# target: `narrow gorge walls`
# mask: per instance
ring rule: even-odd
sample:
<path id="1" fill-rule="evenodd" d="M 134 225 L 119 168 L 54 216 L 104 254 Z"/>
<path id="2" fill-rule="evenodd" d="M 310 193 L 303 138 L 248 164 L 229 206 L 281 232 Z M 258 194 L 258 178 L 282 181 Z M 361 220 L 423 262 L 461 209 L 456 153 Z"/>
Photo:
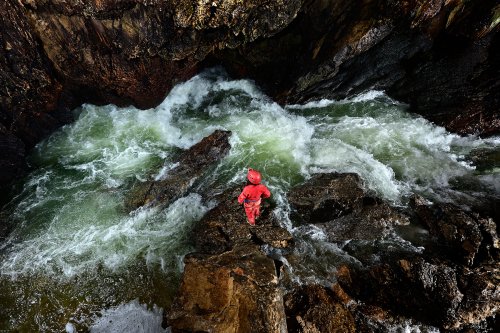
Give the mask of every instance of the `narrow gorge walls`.
<path id="1" fill-rule="evenodd" d="M 116 0 L 6 0 L 1 3 L 0 58 L 2 84 L 0 91 L 0 187 L 9 183 L 26 168 L 24 157 L 29 149 L 61 125 L 72 121 L 72 110 L 83 103 L 129 105 L 147 109 L 160 103 L 175 83 L 187 79 L 205 67 L 222 65 L 235 77 L 253 78 L 273 98 L 282 103 L 295 103 L 324 98 L 340 99 L 370 89 L 386 90 L 392 97 L 410 104 L 412 110 L 455 132 L 491 135 L 499 132 L 499 36 L 500 8 L 496 1 L 462 0 L 404 1 L 388 0 L 338 1 L 330 0 L 254 1 Z"/>

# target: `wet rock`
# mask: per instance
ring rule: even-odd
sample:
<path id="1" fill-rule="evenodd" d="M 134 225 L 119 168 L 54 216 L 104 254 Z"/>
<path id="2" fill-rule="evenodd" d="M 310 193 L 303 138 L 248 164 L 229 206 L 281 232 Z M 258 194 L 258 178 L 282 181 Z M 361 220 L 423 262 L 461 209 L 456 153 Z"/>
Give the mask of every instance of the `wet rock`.
<path id="1" fill-rule="evenodd" d="M 500 149 L 496 148 L 483 148 L 481 149 L 477 149 L 473 150 L 466 156 L 466 160 L 471 161 L 478 171 L 491 170 L 495 168 L 500 168 Z"/>
<path id="2" fill-rule="evenodd" d="M 279 279 L 281 263 L 267 256 L 261 249 L 261 245 L 266 244 L 276 248 L 289 247 L 293 242 L 291 234 L 285 229 L 281 228 L 268 203 L 269 199 L 264 200 L 260 218 L 256 220 L 257 226 L 250 226 L 247 222 L 243 206 L 236 201 L 244 186 L 238 186 L 227 190 L 214 198 L 219 202 L 197 224 L 193 232 L 193 238 L 197 252 L 187 256 L 181 286 L 173 305 L 166 315 L 167 325 L 171 326 L 173 332 L 191 331 L 238 332 L 286 332 L 286 323 L 282 291 L 279 285 Z"/>
<path id="3" fill-rule="evenodd" d="M 378 238 L 396 225 L 404 225 L 409 223 L 408 217 L 397 211 L 388 204 L 378 198 L 370 196 L 365 193 L 361 179 L 357 174 L 349 173 L 333 173 L 329 174 L 316 174 L 308 181 L 291 189 L 288 194 L 288 199 L 293 211 L 295 218 L 302 222 L 315 223 L 327 233 L 329 241 L 335 242 L 356 239 L 372 240 Z"/>
<path id="4" fill-rule="evenodd" d="M 450 324 L 450 328 L 456 329 L 462 327 L 480 324 L 488 318 L 495 317 L 500 310 L 500 267 L 498 265 L 485 265 L 471 270 L 465 269 L 461 274 L 459 281 L 459 285 L 464 295 L 464 299 L 457 311 L 457 318 L 455 322 Z"/>
<path id="5" fill-rule="evenodd" d="M 264 255 L 256 245 L 239 245 L 232 250 L 218 255 L 209 256 L 205 255 L 191 255 L 185 258 L 185 269 L 179 293 L 168 315 L 168 323 L 174 332 L 188 331 L 193 332 L 199 331 L 228 332 L 273 332 L 280 333 L 286 331 L 286 323 L 283 306 L 282 292 L 278 285 L 278 280 L 273 260 Z"/>
<path id="6" fill-rule="evenodd" d="M 329 174 L 316 174 L 308 181 L 291 189 L 287 195 L 288 201 L 298 217 L 305 223 L 316 223 L 329 221 L 348 214 L 361 205 L 364 194 L 362 182 L 358 174 L 350 173 L 341 174 L 337 173 L 331 173 Z"/>
<path id="7" fill-rule="evenodd" d="M 356 326 L 352 315 L 343 303 L 336 300 L 332 291 L 318 285 L 312 285 L 299 287 L 285 296 L 285 308 L 287 319 L 287 326 L 288 332 L 318 333 L 323 332 L 327 333 L 334 332 L 356 332 Z"/>
<path id="8" fill-rule="evenodd" d="M 347 293 L 357 299 L 388 309 L 405 316 L 415 318 L 424 323 L 440 326 L 448 326 L 454 322 L 457 310 L 464 296 L 459 289 L 455 270 L 443 264 L 433 264 L 425 261 L 420 258 L 412 259 L 408 258 L 393 262 L 376 265 L 366 269 L 343 266 L 338 270 L 338 282 Z"/>
<path id="9" fill-rule="evenodd" d="M 157 181 L 153 180 L 136 184 L 127 198 L 125 205 L 129 211 L 145 205 L 160 205 L 167 206 L 175 200 L 187 193 L 187 192 L 194 182 L 202 176 L 212 165 L 220 160 L 229 152 L 230 148 L 229 139 L 231 132 L 218 130 L 206 137 L 186 151 L 182 153 L 178 160 L 177 166 L 168 171 L 167 175 L 162 179 Z"/>
<path id="10" fill-rule="evenodd" d="M 426 201 L 419 197 L 413 197 L 411 203 L 415 211 L 421 222 L 429 228 L 431 234 L 446 244 L 449 248 L 449 256 L 457 261 L 470 266 L 482 259 L 481 257 L 497 257 L 496 250 L 498 246 L 498 237 L 491 223 L 488 219 L 478 219 L 472 215 L 451 204 L 439 204 L 429 205 Z M 484 250 L 478 260 L 477 257 L 482 248 Z M 487 238 L 483 238 L 483 233 Z"/>
<path id="11" fill-rule="evenodd" d="M 197 250 L 203 253 L 218 254 L 231 249 L 240 242 L 250 240 L 256 244 L 268 244 L 277 248 L 282 248 L 290 246 L 293 242 L 291 234 L 285 229 L 281 228 L 272 211 L 268 205 L 268 199 L 264 199 L 261 208 L 261 215 L 256 221 L 256 227 L 250 226 L 247 221 L 243 206 L 236 201 L 243 188 L 238 186 L 227 190 L 219 196 L 220 200 L 219 204 L 207 213 L 197 225 L 194 232 L 194 237 Z"/>
<path id="12" fill-rule="evenodd" d="M 341 242 L 349 240 L 373 240 L 377 239 L 393 230 L 394 226 L 401 225 L 405 225 L 409 224 L 409 218 L 405 215 L 397 211 L 389 205 L 378 198 L 369 204 L 365 204 L 357 211 L 353 213 L 319 225 L 327 233 L 329 242 Z"/>

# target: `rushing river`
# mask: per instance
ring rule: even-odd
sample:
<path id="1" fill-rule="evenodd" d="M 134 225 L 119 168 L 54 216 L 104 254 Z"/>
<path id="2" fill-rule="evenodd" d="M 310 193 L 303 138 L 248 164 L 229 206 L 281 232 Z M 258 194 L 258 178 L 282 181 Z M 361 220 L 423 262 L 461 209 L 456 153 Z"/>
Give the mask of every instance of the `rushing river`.
<path id="1" fill-rule="evenodd" d="M 173 88 L 162 104 L 153 109 L 142 111 L 129 107 L 84 105 L 76 111 L 78 119 L 35 147 L 29 160 L 33 170 L 25 180 L 22 190 L 3 210 L 14 227 L 8 239 L 0 247 L 0 328 L 25 332 L 73 332 L 90 330 L 94 332 L 161 332 L 161 309 L 169 306 L 179 282 L 183 256 L 192 250 L 189 234 L 192 227 L 214 203 L 201 196 L 208 189 L 223 190 L 231 185 L 244 183 L 246 168 L 250 166 L 261 171 L 277 205 L 275 212 L 281 217 L 282 223 L 302 241 L 298 251 L 304 260 L 300 264 L 288 263 L 296 282 L 329 282 L 337 260 L 322 263 L 320 257 L 349 257 L 335 244 L 328 243 L 316 227 L 298 227 L 287 218 L 289 210 L 285 196 L 287 190 L 314 173 L 333 171 L 359 173 L 370 190 L 395 205 L 404 206 L 413 192 L 419 193 L 431 199 L 455 200 L 461 196 L 466 184 L 481 192 L 499 193 L 500 170 L 492 168 L 479 172 L 463 157 L 476 148 L 499 149 L 499 138 L 460 137 L 407 112 L 405 106 L 376 91 L 341 101 L 324 100 L 304 105 L 281 106 L 271 101 L 251 81 L 230 79 L 213 69 Z M 163 210 L 152 208 L 128 213 L 124 208 L 124 200 L 134 181 L 162 176 L 172 165 L 175 155 L 211 133 L 216 129 L 232 130 L 230 154 L 187 195 Z M 420 249 L 395 234 L 385 240 L 397 242 L 414 250 Z"/>

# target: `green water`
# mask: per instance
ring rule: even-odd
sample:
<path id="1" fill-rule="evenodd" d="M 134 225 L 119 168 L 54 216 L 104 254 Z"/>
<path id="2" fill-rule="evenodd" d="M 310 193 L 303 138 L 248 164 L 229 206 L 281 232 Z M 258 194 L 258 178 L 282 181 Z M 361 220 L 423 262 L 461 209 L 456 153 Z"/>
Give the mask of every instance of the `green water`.
<path id="1" fill-rule="evenodd" d="M 250 81 L 229 79 L 217 71 L 209 71 L 176 86 L 162 104 L 153 109 L 142 111 L 128 107 L 82 105 L 76 122 L 65 127 L 37 146 L 29 160 L 34 170 L 26 179 L 22 191 L 4 209 L 14 227 L 9 239 L 0 248 L 0 327 L 21 332 L 86 330 L 94 325 L 107 309 L 122 313 L 116 331 L 126 330 L 128 310 L 151 311 L 154 325 L 161 314 L 155 307 L 168 308 L 179 281 L 183 256 L 193 249 L 188 232 L 213 204 L 200 196 L 210 188 L 220 192 L 231 185 L 244 183 L 246 168 L 251 167 L 261 170 L 277 204 L 276 213 L 284 225 L 302 240 L 296 262 L 290 261 L 290 267 L 299 282 L 328 281 L 338 262 L 351 259 L 334 244 L 327 243 L 321 231 L 311 226 L 298 228 L 288 218 L 289 208 L 284 195 L 289 188 L 317 172 L 358 172 L 370 190 L 397 205 L 404 205 L 411 194 L 416 191 L 430 198 L 447 199 L 457 179 L 468 179 L 485 191 L 498 192 L 499 170 L 477 171 L 462 158 L 474 148 L 498 148 L 500 138 L 484 140 L 473 137 L 459 137 L 406 112 L 406 106 L 389 99 L 381 92 L 371 92 L 347 101 L 323 101 L 306 105 L 281 107 L 262 94 Z M 180 150 L 188 148 L 216 129 L 232 130 L 231 151 L 189 194 L 163 210 L 153 208 L 126 213 L 123 203 L 134 181 L 161 177 L 173 164 L 173 158 Z M 320 257 L 332 257 L 331 262 L 320 261 Z"/>

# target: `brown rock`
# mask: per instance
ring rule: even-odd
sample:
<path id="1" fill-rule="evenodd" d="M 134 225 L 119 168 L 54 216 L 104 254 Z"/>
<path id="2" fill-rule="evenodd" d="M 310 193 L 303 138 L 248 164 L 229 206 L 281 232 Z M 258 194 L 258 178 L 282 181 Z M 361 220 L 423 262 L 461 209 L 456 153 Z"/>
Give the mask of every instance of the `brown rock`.
<path id="1" fill-rule="evenodd" d="M 329 174 L 316 174 L 308 181 L 291 189 L 287 195 L 288 200 L 291 206 L 295 211 L 297 216 L 304 222 L 308 223 L 310 222 L 314 223 L 330 221 L 341 216 L 348 214 L 361 205 L 364 194 L 362 182 L 360 178 L 357 174 L 344 174 L 333 173 Z"/>
<path id="2" fill-rule="evenodd" d="M 356 332 L 356 326 L 353 316 L 345 306 L 334 299 L 332 291 L 318 285 L 298 287 L 291 293 L 285 295 L 285 308 L 287 319 L 288 332 L 320 333 L 323 332 L 328 333 L 339 332 Z"/>
<path id="3" fill-rule="evenodd" d="M 218 130 L 206 137 L 186 151 L 181 154 L 178 161 L 178 166 L 169 171 L 164 179 L 156 181 L 153 180 L 136 184 L 127 198 L 125 205 L 129 210 L 133 210 L 144 205 L 160 205 L 167 206 L 175 200 L 187 193 L 187 192 L 194 182 L 202 176 L 209 167 L 220 160 L 229 152 L 230 148 L 229 139 L 231 132 Z"/>
<path id="4" fill-rule="evenodd" d="M 278 286 L 278 280 L 273 260 L 264 255 L 255 245 L 239 245 L 231 251 L 218 255 L 211 256 L 201 255 L 192 255 L 185 258 L 185 269 L 179 293 L 168 315 L 168 323 L 171 327 L 173 332 L 188 331 L 237 332 L 273 332 L 280 333 L 286 330 L 286 325 L 281 290 Z"/>

